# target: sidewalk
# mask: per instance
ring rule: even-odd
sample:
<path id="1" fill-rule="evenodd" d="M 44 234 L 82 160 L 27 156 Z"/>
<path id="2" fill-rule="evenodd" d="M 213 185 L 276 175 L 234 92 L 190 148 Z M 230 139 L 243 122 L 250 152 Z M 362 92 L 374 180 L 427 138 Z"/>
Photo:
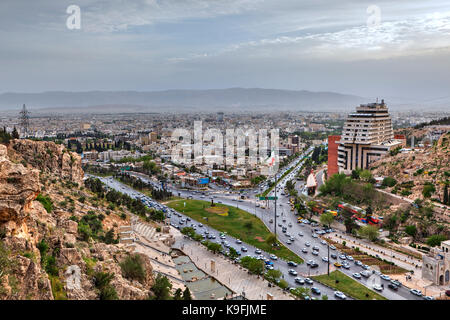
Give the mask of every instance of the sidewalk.
<path id="1" fill-rule="evenodd" d="M 217 254 L 214 254 L 206 249 L 205 247 L 191 239 L 187 239 L 180 233 L 175 236 L 176 242 L 173 247 L 179 249 L 189 256 L 193 263 L 204 272 L 213 277 L 237 294 L 245 293 L 245 297 L 250 300 L 267 300 L 267 294 L 269 293 L 273 296 L 273 300 L 293 300 L 292 296 L 284 292 L 278 287 L 268 287 L 268 282 L 254 275 L 250 275 L 247 270 Z M 215 263 L 215 271 L 211 270 L 211 262 L 213 259 Z"/>
<path id="2" fill-rule="evenodd" d="M 330 239 L 339 243 L 346 241 L 348 247 L 352 247 L 353 246 L 358 247 L 361 251 L 374 256 L 378 255 L 379 257 L 388 261 L 394 262 L 397 266 L 401 267 L 407 270 L 413 270 L 415 276 L 419 276 L 421 279 L 421 269 L 422 261 L 415 258 L 412 258 L 406 255 L 381 246 L 363 241 L 344 234 L 340 234 L 339 233 L 337 237 L 335 233 L 325 235 L 325 237 Z M 417 264 L 419 267 L 415 268 Z"/>

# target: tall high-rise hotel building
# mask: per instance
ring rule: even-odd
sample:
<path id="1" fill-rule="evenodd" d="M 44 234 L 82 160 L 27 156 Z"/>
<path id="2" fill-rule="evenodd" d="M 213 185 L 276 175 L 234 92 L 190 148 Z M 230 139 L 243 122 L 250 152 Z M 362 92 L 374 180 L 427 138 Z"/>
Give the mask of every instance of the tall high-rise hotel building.
<path id="1" fill-rule="evenodd" d="M 337 159 L 337 163 L 329 164 L 329 171 L 331 166 L 339 171 L 348 174 L 353 170 L 358 168 L 363 169 L 367 169 L 370 163 L 377 160 L 394 148 L 401 146 L 401 141 L 393 138 L 394 136 L 391 119 L 386 105 L 382 99 L 380 103 L 363 104 L 356 108 L 356 112 L 349 114 L 347 119 L 343 128 L 343 132 L 341 137 L 332 136 L 332 143 L 338 147 L 330 149 L 337 151 L 337 155 L 331 155 L 331 159 Z"/>

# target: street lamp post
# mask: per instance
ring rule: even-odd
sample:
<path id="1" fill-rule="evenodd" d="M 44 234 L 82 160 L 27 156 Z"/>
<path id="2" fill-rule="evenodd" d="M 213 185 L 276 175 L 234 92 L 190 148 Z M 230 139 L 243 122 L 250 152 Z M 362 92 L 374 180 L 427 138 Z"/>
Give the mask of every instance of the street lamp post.
<path id="1" fill-rule="evenodd" d="M 274 192 L 275 199 L 274 206 L 275 222 L 275 241 L 277 238 L 277 216 L 276 211 L 277 207 L 276 209 L 277 202 L 276 199 L 277 201 L 277 194 L 276 196 L 277 188 L 277 180 L 275 175 L 275 194 Z"/>
<path id="2" fill-rule="evenodd" d="M 329 244 L 327 244 L 328 250 L 328 256 L 327 260 L 328 258 L 327 265 L 327 273 L 329 277 L 330 274 L 330 253 L 329 255 L 330 248 Z"/>

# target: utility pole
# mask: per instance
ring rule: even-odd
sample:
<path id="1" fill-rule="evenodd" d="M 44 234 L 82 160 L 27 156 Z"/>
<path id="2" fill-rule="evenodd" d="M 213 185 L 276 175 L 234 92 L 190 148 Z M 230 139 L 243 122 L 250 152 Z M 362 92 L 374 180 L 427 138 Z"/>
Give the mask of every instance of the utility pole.
<path id="1" fill-rule="evenodd" d="M 28 134 L 29 126 L 29 115 L 30 113 L 26 108 L 25 104 L 23 104 L 23 107 L 21 111 L 20 112 L 20 125 L 22 128 L 23 132 L 25 136 Z"/>
<path id="2" fill-rule="evenodd" d="M 330 272 L 330 256 L 329 252 L 330 250 L 330 246 L 327 242 L 328 251 L 328 255 L 327 268 L 327 272 L 329 278 Z"/>
<path id="3" fill-rule="evenodd" d="M 274 196 L 275 194 L 274 206 L 275 222 L 275 237 L 277 240 L 277 216 L 276 212 L 277 206 L 277 193 L 276 195 L 277 189 L 277 180 L 275 175 L 275 192 Z"/>

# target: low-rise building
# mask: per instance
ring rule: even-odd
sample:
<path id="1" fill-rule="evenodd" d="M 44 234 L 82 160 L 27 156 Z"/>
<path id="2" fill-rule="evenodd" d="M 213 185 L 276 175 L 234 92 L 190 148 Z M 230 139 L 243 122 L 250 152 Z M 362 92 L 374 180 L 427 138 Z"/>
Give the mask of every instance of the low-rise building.
<path id="1" fill-rule="evenodd" d="M 422 278 L 431 281 L 436 285 L 450 285 L 450 240 L 446 241 L 442 242 L 440 246 L 435 248 L 431 248 L 430 252 L 426 255 L 423 256 L 422 274 Z"/>

